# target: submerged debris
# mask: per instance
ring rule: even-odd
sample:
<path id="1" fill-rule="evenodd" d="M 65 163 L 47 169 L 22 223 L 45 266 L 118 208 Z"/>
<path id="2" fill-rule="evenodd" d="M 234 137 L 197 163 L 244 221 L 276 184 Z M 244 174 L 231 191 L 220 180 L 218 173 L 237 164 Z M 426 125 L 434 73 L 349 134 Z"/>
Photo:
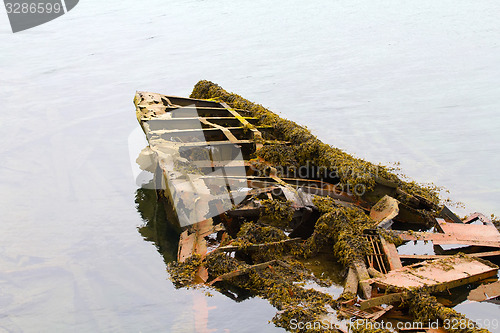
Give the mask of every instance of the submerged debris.
<path id="1" fill-rule="evenodd" d="M 499 225 L 498 220 L 490 221 L 478 212 L 463 221 L 445 206 L 441 206 L 437 188 L 402 180 L 388 168 L 359 159 L 320 141 L 306 129 L 208 81 L 199 81 L 189 99 L 148 93 L 138 93 L 135 99 L 138 119 L 147 135 L 150 147 L 144 154 L 156 159 L 157 167 L 147 167 L 155 172 L 156 195 L 177 228 L 161 228 L 156 224 L 143 227 L 149 238 L 158 241 L 166 230 L 180 237 L 176 261 L 167 260 L 170 277 L 176 287 L 204 286 L 213 288 L 238 301 L 254 295 L 266 298 L 278 311 L 272 323 L 288 330 L 304 332 L 344 331 L 340 326 L 328 327 L 311 325 L 297 330 L 291 322 L 324 323 L 327 319 L 337 325 L 342 317 L 364 320 L 366 324 L 347 327 L 354 332 L 390 332 L 383 327 L 367 324 L 379 322 L 397 311 L 403 311 L 399 319 L 426 322 L 438 320 L 441 326 L 449 320 L 466 320 L 466 330 L 449 329 L 450 332 L 487 332 L 460 314 L 442 305 L 431 294 L 488 278 L 497 273 L 497 266 L 479 258 L 498 255 L 491 247 L 500 244 L 492 224 Z M 305 258 L 318 258 L 324 254 L 334 257 L 345 270 L 345 291 L 336 297 L 311 285 L 327 287 L 333 283 L 325 276 L 316 276 L 299 261 Z M 471 256 L 449 253 L 438 255 L 399 255 L 396 246 L 420 238 L 449 244 L 451 239 L 467 246 L 479 245 L 488 247 L 470 247 Z M 484 225 L 470 224 L 479 221 Z M 414 265 L 415 260 L 425 261 Z"/>
<path id="2" fill-rule="evenodd" d="M 479 328 L 478 325 L 461 314 L 450 308 L 444 306 L 438 302 L 436 298 L 424 290 L 409 290 L 405 296 L 409 306 L 409 313 L 413 316 L 414 320 L 423 323 L 424 327 L 437 320 L 450 332 L 469 333 L 485 333 L 489 330 Z"/>
<path id="3" fill-rule="evenodd" d="M 370 254 L 371 250 L 368 240 L 363 235 L 364 230 L 373 228 L 375 224 L 361 209 L 354 207 L 345 207 L 326 199 L 322 198 L 317 201 L 323 214 L 316 223 L 315 230 L 313 234 L 306 242 L 304 249 L 305 256 L 311 256 L 315 255 L 325 246 L 330 245 L 334 254 L 343 265 L 347 267 L 354 261 L 362 261 L 366 255 Z M 330 201 L 330 206 L 324 203 Z"/>

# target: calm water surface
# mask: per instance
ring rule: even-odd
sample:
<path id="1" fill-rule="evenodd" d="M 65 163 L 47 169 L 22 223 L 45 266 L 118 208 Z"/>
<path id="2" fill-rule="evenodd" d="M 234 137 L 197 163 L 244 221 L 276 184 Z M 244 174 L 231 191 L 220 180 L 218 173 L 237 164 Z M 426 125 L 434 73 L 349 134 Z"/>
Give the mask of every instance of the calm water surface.
<path id="1" fill-rule="evenodd" d="M 198 79 L 208 79 L 307 126 L 321 139 L 371 161 L 386 163 L 400 161 L 404 172 L 417 180 L 447 186 L 453 198 L 464 202 L 468 208 L 460 214 L 476 211 L 500 214 L 500 177 L 497 171 L 500 163 L 500 33 L 498 1 L 383 1 L 371 4 L 358 1 L 250 1 L 85 1 L 66 15 L 48 24 L 12 35 L 5 12 L 0 12 L 0 331 L 11 332 L 263 332 L 284 331 L 268 323 L 276 311 L 264 300 L 252 299 L 237 304 L 219 293 L 207 298 L 202 290 L 175 290 L 167 278 L 164 261 L 152 244 L 145 241 L 136 228 L 144 224 L 134 202 L 137 188 L 133 178 L 128 149 L 128 136 L 137 126 L 132 100 L 136 89 L 187 96 Z M 459 309 L 473 318 L 499 318 L 500 311 L 498 304 L 460 304 Z"/>

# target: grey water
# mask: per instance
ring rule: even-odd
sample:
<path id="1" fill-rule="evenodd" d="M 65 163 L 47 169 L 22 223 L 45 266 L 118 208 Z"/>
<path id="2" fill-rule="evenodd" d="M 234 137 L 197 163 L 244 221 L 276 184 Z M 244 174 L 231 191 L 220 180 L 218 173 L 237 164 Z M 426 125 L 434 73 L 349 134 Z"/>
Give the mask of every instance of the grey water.
<path id="1" fill-rule="evenodd" d="M 357 156 L 383 165 L 398 162 L 406 175 L 420 182 L 433 182 L 450 190 L 451 199 L 464 202 L 466 208 L 457 211 L 462 215 L 476 211 L 500 214 L 500 98 L 500 2 L 492 0 L 392 1 L 201 1 L 84 1 L 64 16 L 41 26 L 13 35 L 5 11 L 0 9 L 0 332 L 283 332 L 268 323 L 276 312 L 265 300 L 254 298 L 238 303 L 216 292 L 209 298 L 203 290 L 176 290 L 168 279 L 163 258 L 152 243 L 145 241 L 137 229 L 145 223 L 135 205 L 137 187 L 133 174 L 133 158 L 129 154 L 129 135 L 138 127 L 132 100 L 137 89 L 187 97 L 198 79 L 208 79 L 309 128 L 318 138 Z M 491 303 L 473 304 L 465 302 L 456 307 L 473 319 L 484 321 L 499 318 L 500 306 Z"/>

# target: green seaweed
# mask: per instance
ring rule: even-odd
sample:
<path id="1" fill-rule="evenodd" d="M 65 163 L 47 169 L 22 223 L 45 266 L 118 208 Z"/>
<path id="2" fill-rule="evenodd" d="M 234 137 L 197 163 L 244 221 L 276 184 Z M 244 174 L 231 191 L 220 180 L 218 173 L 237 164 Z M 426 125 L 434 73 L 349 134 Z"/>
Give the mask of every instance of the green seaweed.
<path id="1" fill-rule="evenodd" d="M 355 194 L 373 190 L 376 184 L 377 177 L 397 183 L 402 189 L 411 194 L 421 196 L 436 204 L 439 204 L 438 188 L 421 186 L 413 182 L 407 182 L 402 180 L 387 167 L 374 164 L 353 156 L 337 148 L 322 142 L 306 128 L 286 119 L 280 117 L 261 105 L 253 103 L 236 94 L 228 92 L 216 84 L 202 79 L 196 84 L 190 97 L 201 99 L 212 99 L 225 102 L 232 108 L 248 110 L 255 117 L 259 118 L 259 125 L 273 126 L 276 139 L 287 141 L 290 145 L 277 144 L 267 145 L 257 151 L 258 156 L 263 158 L 268 162 L 275 165 L 298 168 L 305 165 L 313 165 L 330 170 L 334 170 L 344 187 L 354 189 L 357 185 L 359 190 Z"/>
<path id="2" fill-rule="evenodd" d="M 195 279 L 195 275 L 202 263 L 202 257 L 199 255 L 192 255 L 183 262 L 173 261 L 167 264 L 167 270 L 170 276 L 170 279 L 173 283 L 176 288 L 189 287 L 193 285 Z"/>
<path id="3" fill-rule="evenodd" d="M 452 309 L 444 306 L 437 301 L 436 297 L 432 296 L 423 288 L 416 290 L 411 290 L 406 292 L 405 300 L 407 299 L 406 303 L 409 307 L 409 311 L 416 321 L 420 322 L 425 325 L 432 322 L 439 320 L 441 325 L 445 327 L 449 332 L 456 333 L 485 333 L 489 330 L 479 328 L 477 324 L 463 315 Z M 458 325 L 454 325 L 454 323 L 458 323 Z"/>
<path id="4" fill-rule="evenodd" d="M 266 199 L 260 201 L 261 205 L 261 209 L 260 217 L 259 221 L 279 228 L 288 228 L 292 219 L 294 214 L 294 210 L 292 207 L 292 201 L 287 201 Z"/>
<path id="5" fill-rule="evenodd" d="M 357 260 L 363 261 L 365 256 L 371 254 L 371 247 L 368 240 L 363 234 L 364 229 L 371 229 L 375 227 L 375 222 L 368 217 L 361 209 L 354 207 L 347 207 L 336 204 L 333 200 L 325 198 L 315 198 L 313 201 L 323 214 L 316 223 L 315 229 L 312 235 L 304 245 L 304 255 L 308 257 L 316 255 L 320 250 L 326 246 L 330 246 L 333 253 L 339 261 L 346 267 L 351 263 Z"/>

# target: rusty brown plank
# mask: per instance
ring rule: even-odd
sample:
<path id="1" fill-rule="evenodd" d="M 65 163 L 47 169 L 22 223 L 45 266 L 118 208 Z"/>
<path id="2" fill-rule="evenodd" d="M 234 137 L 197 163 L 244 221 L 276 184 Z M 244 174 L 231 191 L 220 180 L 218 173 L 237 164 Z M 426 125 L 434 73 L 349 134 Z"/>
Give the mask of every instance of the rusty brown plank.
<path id="1" fill-rule="evenodd" d="M 370 217 L 378 223 L 378 227 L 384 228 L 386 229 L 390 227 L 392 219 L 396 217 L 399 213 L 399 208 L 398 204 L 399 202 L 395 199 L 387 195 L 385 195 L 371 208 L 370 213 Z"/>
<path id="2" fill-rule="evenodd" d="M 500 281 L 499 281 L 489 284 L 485 284 L 480 286 L 475 289 L 471 290 L 468 296 L 468 300 L 481 302 L 490 299 L 495 298 L 500 296 Z"/>
<path id="3" fill-rule="evenodd" d="M 413 241 L 417 240 L 432 241 L 435 245 L 457 244 L 462 245 L 495 247 L 500 248 L 500 240 L 496 240 L 496 239 L 489 235 L 482 235 L 475 237 L 470 237 L 466 234 L 457 235 L 457 234 L 432 233 L 428 232 L 413 232 L 411 233 L 405 232 L 398 233 L 400 238 L 405 241 Z M 462 224 L 466 227 L 489 227 L 487 226 L 480 226 Z"/>
<path id="4" fill-rule="evenodd" d="M 206 255 L 207 251 L 207 243 L 205 237 L 213 233 L 224 229 L 222 225 L 213 225 L 213 219 L 207 219 L 191 226 L 187 229 L 182 232 L 180 236 L 178 251 L 178 261 L 183 262 L 192 255 L 195 254 Z"/>
<path id="5" fill-rule="evenodd" d="M 483 214 L 478 212 L 475 212 L 466 218 L 463 222 L 463 223 L 468 224 L 473 222 L 479 219 L 484 225 L 492 225 L 492 221 Z"/>
<path id="6" fill-rule="evenodd" d="M 380 241 L 382 246 L 382 249 L 387 258 L 389 265 L 390 270 L 393 270 L 398 269 L 403 267 L 396 246 L 392 243 L 388 242 L 382 237 L 380 237 Z"/>
<path id="7" fill-rule="evenodd" d="M 399 255 L 399 258 L 404 259 L 426 260 L 438 259 L 443 258 L 450 257 L 453 255 Z M 468 254 L 468 256 L 479 258 L 482 258 L 496 256 L 500 256 L 500 250 L 496 250 L 498 251 L 481 252 Z"/>
<path id="8" fill-rule="evenodd" d="M 383 277 L 372 279 L 372 282 L 381 287 L 390 286 L 397 289 L 418 288 L 426 286 L 432 290 L 441 291 L 480 280 L 488 277 L 493 276 L 497 273 L 498 266 L 492 264 L 476 258 L 456 255 L 452 257 L 418 263 L 390 272 Z"/>

